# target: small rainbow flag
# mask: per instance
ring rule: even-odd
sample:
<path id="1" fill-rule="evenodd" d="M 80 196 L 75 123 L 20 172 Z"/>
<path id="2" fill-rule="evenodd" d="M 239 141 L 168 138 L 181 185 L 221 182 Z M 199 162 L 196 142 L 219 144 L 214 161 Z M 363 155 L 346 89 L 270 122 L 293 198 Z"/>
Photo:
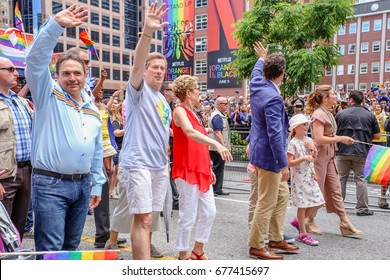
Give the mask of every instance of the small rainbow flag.
<path id="1" fill-rule="evenodd" d="M 382 146 L 374 145 L 370 149 L 366 159 L 364 171 L 364 177 L 369 181 L 385 186 L 387 185 L 390 179 L 390 149 Z"/>
<path id="2" fill-rule="evenodd" d="M 94 47 L 94 44 L 95 42 L 91 40 L 86 30 L 84 29 L 79 35 L 79 39 L 83 42 L 92 54 L 97 55 L 97 53 Z"/>
<path id="3" fill-rule="evenodd" d="M 44 252 L 43 257 L 44 260 L 117 260 L 118 258 L 118 250 L 98 250 L 94 251 L 54 251 Z"/>
<path id="4" fill-rule="evenodd" d="M 17 27 L 20 31 L 24 32 L 24 28 L 22 19 L 20 11 L 18 6 L 18 2 L 16 2 L 15 7 L 15 13 L 14 11 L 15 19 L 15 23 L 16 29 Z"/>

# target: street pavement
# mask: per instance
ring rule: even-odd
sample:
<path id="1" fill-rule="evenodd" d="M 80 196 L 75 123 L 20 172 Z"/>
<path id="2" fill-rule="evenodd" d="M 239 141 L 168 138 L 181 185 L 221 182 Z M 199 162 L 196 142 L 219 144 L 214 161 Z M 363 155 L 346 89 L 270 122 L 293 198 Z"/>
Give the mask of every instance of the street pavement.
<path id="1" fill-rule="evenodd" d="M 319 246 L 311 246 L 298 242 L 294 243 L 300 247 L 299 254 L 285 255 L 285 260 L 390 260 L 390 210 L 383 210 L 377 207 L 377 200 L 375 196 L 379 196 L 379 188 L 369 185 L 370 206 L 375 212 L 373 216 L 366 216 L 360 217 L 356 215 L 353 202 L 357 202 L 353 184 L 348 184 L 346 209 L 351 221 L 358 229 L 364 230 L 364 237 L 360 240 L 342 237 L 339 228 L 339 218 L 334 214 L 327 214 L 324 207 L 319 211 L 316 219 L 318 226 L 323 230 L 323 235 L 314 237 L 320 242 Z M 205 251 L 210 258 L 217 260 L 252 260 L 248 256 L 247 238 L 248 234 L 247 211 L 250 184 L 245 182 L 224 181 L 224 191 L 230 192 L 230 196 L 219 196 L 215 198 L 217 213 L 209 243 L 205 245 Z M 175 249 L 175 234 L 178 215 L 178 211 L 174 211 L 170 225 L 170 242 L 167 243 L 165 226 L 162 218 L 160 218 L 160 231 L 154 233 L 152 243 L 164 253 L 164 260 L 177 258 L 178 253 Z M 93 216 L 88 216 L 79 250 L 94 250 L 94 236 L 95 228 Z M 288 223 L 296 214 L 296 208 L 289 204 L 285 221 L 285 234 L 297 238 L 298 232 Z M 127 239 L 126 247 L 120 247 L 123 259 L 131 259 L 131 249 L 129 234 L 119 234 Z M 33 239 L 24 239 L 23 248 L 34 248 Z M 117 201 L 110 199 L 110 208 L 112 213 Z M 190 248 L 193 244 L 194 228 Z"/>

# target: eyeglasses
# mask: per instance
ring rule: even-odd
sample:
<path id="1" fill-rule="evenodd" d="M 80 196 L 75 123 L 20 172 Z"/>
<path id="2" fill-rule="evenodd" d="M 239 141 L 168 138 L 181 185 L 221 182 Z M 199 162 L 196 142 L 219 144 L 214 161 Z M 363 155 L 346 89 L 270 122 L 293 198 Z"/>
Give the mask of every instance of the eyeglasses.
<path id="1" fill-rule="evenodd" d="M 218 103 L 224 105 L 228 105 L 230 103 Z"/>
<path id="2" fill-rule="evenodd" d="M 16 71 L 16 68 L 14 67 L 9 67 L 5 68 L 0 68 L 0 70 L 6 70 L 12 73 Z"/>
<path id="3" fill-rule="evenodd" d="M 174 89 L 168 88 L 164 90 L 168 91 L 172 91 Z"/>
<path id="4" fill-rule="evenodd" d="M 90 60 L 83 60 L 84 64 L 86 65 L 90 64 Z"/>

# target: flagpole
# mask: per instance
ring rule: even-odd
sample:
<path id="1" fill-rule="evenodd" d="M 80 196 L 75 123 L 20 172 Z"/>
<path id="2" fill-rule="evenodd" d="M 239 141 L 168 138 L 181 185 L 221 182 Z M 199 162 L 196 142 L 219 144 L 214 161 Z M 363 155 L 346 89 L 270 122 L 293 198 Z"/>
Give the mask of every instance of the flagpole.
<path id="1" fill-rule="evenodd" d="M 381 146 L 376 144 L 360 141 L 356 140 L 355 140 L 355 143 L 364 144 L 374 146 Z"/>

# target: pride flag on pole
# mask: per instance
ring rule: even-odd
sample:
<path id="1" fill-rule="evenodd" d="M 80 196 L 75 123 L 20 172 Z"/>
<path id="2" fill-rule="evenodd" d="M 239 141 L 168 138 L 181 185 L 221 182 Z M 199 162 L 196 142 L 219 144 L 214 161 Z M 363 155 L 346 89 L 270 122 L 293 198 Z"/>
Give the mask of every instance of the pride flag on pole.
<path id="1" fill-rule="evenodd" d="M 382 146 L 374 145 L 369 151 L 366 161 L 364 171 L 364 177 L 369 181 L 385 186 L 387 185 L 390 179 L 390 149 Z"/>
<path id="2" fill-rule="evenodd" d="M 94 47 L 94 43 L 96 43 L 90 39 L 88 34 L 86 30 L 84 29 L 79 35 L 79 39 L 83 42 L 92 54 L 97 55 L 97 53 Z"/>
<path id="3" fill-rule="evenodd" d="M 18 5 L 18 1 L 17 3 L 16 1 L 14 14 L 15 18 L 15 23 L 16 29 L 17 27 L 20 31 L 24 32 L 24 27 L 20 11 Z"/>

